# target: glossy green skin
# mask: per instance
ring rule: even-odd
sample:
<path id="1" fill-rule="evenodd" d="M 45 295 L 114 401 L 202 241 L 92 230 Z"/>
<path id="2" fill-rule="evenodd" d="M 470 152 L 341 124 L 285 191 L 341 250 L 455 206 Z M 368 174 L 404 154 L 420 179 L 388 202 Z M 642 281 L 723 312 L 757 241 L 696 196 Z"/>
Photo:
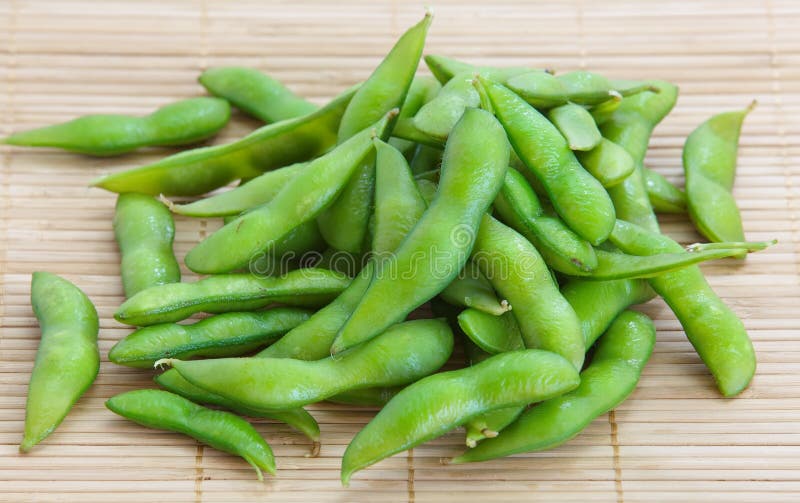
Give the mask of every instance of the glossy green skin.
<path id="1" fill-rule="evenodd" d="M 157 375 L 154 379 L 158 384 L 167 390 L 199 404 L 209 404 L 219 406 L 248 417 L 272 419 L 283 422 L 294 428 L 302 433 L 314 442 L 319 442 L 320 432 L 318 424 L 314 418 L 303 408 L 290 409 L 283 411 L 264 411 L 247 408 L 241 405 L 192 385 L 173 369 L 171 369 L 161 374 Z"/>
<path id="2" fill-rule="evenodd" d="M 487 354 L 496 354 L 525 348 L 525 344 L 517 321 L 512 311 L 497 316 L 469 308 L 462 311 L 457 317 L 458 325 L 474 345 Z"/>
<path id="3" fill-rule="evenodd" d="M 755 373 L 756 361 L 752 343 L 741 320 L 713 291 L 697 265 L 649 279 L 650 286 L 665 300 L 680 322 L 689 340 L 716 380 L 718 389 L 725 396 L 734 396 L 745 389 Z M 683 249 L 680 245 L 668 237 L 648 231 L 632 224 L 619 221 L 611 238 L 615 246 L 630 254 L 650 255 L 660 253 L 678 253 Z"/>
<path id="4" fill-rule="evenodd" d="M 591 115 L 583 106 L 570 103 L 550 109 L 547 114 L 548 119 L 552 122 L 561 133 L 567 141 L 571 150 L 576 151 L 588 151 L 593 149 L 601 143 L 602 139 L 600 132 Z"/>
<path id="5" fill-rule="evenodd" d="M 487 77 L 496 80 L 504 81 L 511 77 L 525 73 L 538 72 L 544 72 L 544 70 L 524 67 L 511 67 L 501 68 L 482 66 L 477 66 L 440 55 L 426 55 L 424 59 L 428 67 L 440 83 L 445 84 L 457 74 L 468 72 L 474 74 L 479 73 Z"/>
<path id="6" fill-rule="evenodd" d="M 338 140 L 340 144 L 375 122 L 391 110 L 403 106 L 421 57 L 428 29 L 432 18 L 427 12 L 424 19 L 403 34 L 389 53 L 368 79 L 359 88 L 344 114 L 338 132 Z M 365 160 L 357 169 L 333 204 L 319 215 L 320 229 L 326 241 L 334 248 L 351 252 L 362 252 L 367 245 L 367 234 L 375 184 L 374 159 Z"/>
<path id="7" fill-rule="evenodd" d="M 429 207 L 393 255 L 381 262 L 374 278 L 357 307 L 340 331 L 331 349 L 333 354 L 354 346 L 375 336 L 393 324 L 403 320 L 410 312 L 442 291 L 464 266 L 474 243 L 476 232 L 482 217 L 499 190 L 505 176 L 510 149 L 502 128 L 490 113 L 477 109 L 468 109 L 454 129 L 445 149 L 442 171 L 438 190 Z M 429 257 L 433 249 L 437 251 L 437 261 Z"/>
<path id="8" fill-rule="evenodd" d="M 519 406 L 550 399 L 574 389 L 579 383 L 578 372 L 570 363 L 554 353 L 538 350 L 522 350 L 496 355 L 474 366 L 454 371 L 439 373 L 416 382 L 398 393 L 353 439 L 345 452 L 342 462 L 342 484 L 347 485 L 353 473 L 390 456 L 440 436 L 480 414 L 504 407 Z"/>
<path id="9" fill-rule="evenodd" d="M 584 71 L 575 71 L 555 76 L 545 73 L 537 72 L 525 73 L 509 79 L 506 84 L 509 88 L 533 106 L 540 109 L 548 109 L 572 103 L 583 105 L 598 105 L 613 99 L 617 96 L 630 96 L 653 88 L 649 83 L 615 83 L 598 74 Z"/>
<path id="10" fill-rule="evenodd" d="M 35 147 L 53 147 L 79 153 L 97 156 L 111 156 L 126 153 L 142 147 L 155 146 L 177 146 L 199 142 L 214 135 L 227 124 L 230 116 L 230 107 L 226 101 L 214 98 L 202 97 L 183 100 L 167 105 L 144 117 L 136 117 L 124 115 L 88 115 L 63 123 L 14 134 L 2 140 L 5 144 Z"/>
<path id="11" fill-rule="evenodd" d="M 629 153 L 617 144 L 606 139 L 602 138 L 599 144 L 594 148 L 585 152 L 577 152 L 576 155 L 582 166 L 606 188 L 612 187 L 619 184 L 636 170 L 636 163 Z"/>
<path id="12" fill-rule="evenodd" d="M 372 239 L 372 252 L 379 254 L 394 252 L 425 211 L 427 205 L 418 190 L 407 162 L 403 156 L 397 149 L 378 139 L 375 139 L 376 161 L 374 228 Z"/>
<path id="13" fill-rule="evenodd" d="M 451 460 L 452 464 L 487 460 L 518 453 L 545 450 L 562 444 L 575 436 L 597 417 L 616 407 L 629 396 L 638 382 L 642 371 L 653 350 L 656 332 L 653 322 L 643 314 L 627 310 L 617 318 L 599 342 L 590 365 L 580 375 L 580 385 L 570 392 L 539 404 L 525 412 L 513 423 L 503 430 L 500 436 L 485 440 L 476 447 Z"/>
<path id="14" fill-rule="evenodd" d="M 283 410 L 317 402 L 347 390 L 374 387 L 403 385 L 417 380 L 436 371 L 448 360 L 453 348 L 452 332 L 444 321 L 431 319 L 411 321 L 395 325 L 370 342 L 339 356 L 316 361 L 307 361 L 284 358 L 232 358 L 188 361 L 166 360 L 189 382 L 201 388 L 251 408 L 271 410 Z"/>
<path id="15" fill-rule="evenodd" d="M 302 224 L 294 229 L 277 241 L 266 250 L 254 256 L 249 264 L 249 271 L 259 276 L 271 276 L 284 274 L 297 267 L 303 258 L 315 258 L 324 247 L 324 241 L 314 220 Z"/>
<path id="16" fill-rule="evenodd" d="M 196 356 L 211 357 L 237 356 L 267 344 L 308 319 L 311 313 L 306 310 L 291 308 L 277 308 L 260 312 L 223 313 L 200 321 L 192 325 L 170 324 L 163 324 L 142 328 L 133 332 L 115 344 L 109 352 L 109 360 L 115 363 L 132 367 L 151 368 L 155 361 L 164 358 L 188 359 Z"/>
<path id="17" fill-rule="evenodd" d="M 409 88 L 401 108 L 395 128 L 400 121 L 410 121 L 422 106 L 433 99 L 439 92 L 442 86 L 435 78 L 425 75 L 414 77 Z M 416 141 L 394 137 L 389 140 L 390 144 L 402 152 L 409 159 L 413 151 L 417 149 Z M 394 136 L 394 127 L 392 134 Z"/>
<path id="18" fill-rule="evenodd" d="M 151 196 L 130 193 L 118 195 L 113 223 L 115 237 L 120 249 L 122 282 L 126 297 L 130 297 L 144 289 L 156 285 L 179 282 L 181 277 L 180 269 L 172 248 L 175 232 L 172 216 L 166 206 Z"/>
<path id="19" fill-rule="evenodd" d="M 236 188 L 207 198 L 200 199 L 188 204 L 177 204 L 170 207 L 173 212 L 183 215 L 195 217 L 214 217 L 236 215 L 266 203 L 273 199 L 289 182 L 301 173 L 307 170 L 310 163 L 305 162 L 294 164 L 286 167 L 264 173 Z"/>
<path id="20" fill-rule="evenodd" d="M 579 275 L 593 270 L 597 265 L 597 257 L 594 249 L 589 242 L 579 236 L 557 217 L 545 214 L 537 195 L 521 173 L 509 168 L 503 187 L 494 202 L 494 208 L 498 215 L 505 223 L 519 232 L 535 245 L 549 267 L 563 273 Z"/>
<path id="21" fill-rule="evenodd" d="M 519 324 L 522 337 L 527 348 L 548 350 L 561 355 L 573 364 L 579 370 L 584 360 L 585 349 L 579 321 L 573 309 L 560 292 L 548 268 L 532 244 L 519 234 L 486 214 L 482 221 L 472 253 L 472 257 L 500 295 L 509 301 L 513 308 L 511 312 Z"/>
<path id="22" fill-rule="evenodd" d="M 621 106 L 623 98 L 620 94 L 615 94 L 608 98 L 609 99 L 590 108 L 590 112 L 597 125 L 600 126 L 610 119 L 613 113 Z"/>
<path id="23" fill-rule="evenodd" d="M 496 317 L 512 309 L 508 302 L 499 300 L 492 285 L 473 261 L 468 261 L 460 274 L 440 293 L 440 297 L 451 305 L 472 308 Z"/>
<path id="24" fill-rule="evenodd" d="M 515 151 L 527 167 L 542 183 L 556 211 L 573 231 L 592 244 L 598 244 L 606 240 L 614 226 L 615 214 L 612 202 L 602 185 L 580 165 L 561 134 L 543 115 L 504 86 L 481 79 L 482 85 L 498 119 L 504 127 Z"/>
<path id="25" fill-rule="evenodd" d="M 623 99 L 621 104 L 601 126 L 601 132 L 605 138 L 617 144 L 626 150 L 637 164 L 636 170 L 621 183 L 608 189 L 618 218 L 635 223 L 652 231 L 658 231 L 659 227 L 648 196 L 643 176 L 643 162 L 653 129 L 671 110 L 677 101 L 678 87 L 664 81 L 650 81 L 651 84 L 660 89 L 659 93 L 645 92 Z"/>
<path id="26" fill-rule="evenodd" d="M 480 98 L 472 83 L 475 74 L 469 71 L 455 76 L 445 84 L 439 94 L 432 100 L 421 108 L 414 118 L 413 123 L 421 132 L 443 142 L 449 135 L 455 125 L 463 114 L 465 109 L 478 107 L 480 103 Z"/>
<path id="27" fill-rule="evenodd" d="M 606 281 L 589 281 L 578 279 L 571 279 L 561 287 L 562 294 L 573 307 L 579 318 L 586 348 L 590 348 L 594 343 L 608 328 L 618 315 L 631 306 L 644 303 L 654 298 L 655 294 L 646 281 L 639 279 L 630 279 Z"/>
<path id="28" fill-rule="evenodd" d="M 181 196 L 199 195 L 223 186 L 236 179 L 256 177 L 266 171 L 316 157 L 326 152 L 336 143 L 336 131 L 341 118 L 356 89 L 351 89 L 341 94 L 320 110 L 302 117 L 265 126 L 237 141 L 227 144 L 190 150 L 166 158 L 148 165 L 104 176 L 93 181 L 91 185 L 115 192 L 136 192 L 154 195 L 159 194 Z"/>
<path id="29" fill-rule="evenodd" d="M 699 231 L 710 240 L 715 242 L 728 241 L 744 241 L 744 233 L 739 209 L 731 192 L 733 187 L 736 171 L 738 143 L 743 121 L 753 105 L 747 109 L 715 115 L 695 129 L 686 140 L 683 151 L 683 163 L 686 182 L 686 194 L 690 217 Z"/>
<path id="30" fill-rule="evenodd" d="M 182 433 L 219 450 L 242 457 L 246 461 L 255 469 L 259 480 L 263 480 L 262 470 L 274 475 L 275 471 L 275 461 L 269 446 L 249 422 L 231 413 L 202 407 L 180 396 L 162 390 L 135 390 L 117 395 L 106 401 L 106 405 L 111 411 L 146 427 Z"/>
<path id="31" fill-rule="evenodd" d="M 381 407 L 387 403 L 403 388 L 401 387 L 377 387 L 373 388 L 350 390 L 337 394 L 327 399 L 328 402 L 348 405 L 369 406 L 374 406 Z"/>
<path id="32" fill-rule="evenodd" d="M 373 126 L 362 131 L 327 154 L 312 161 L 305 170 L 296 176 L 269 202 L 247 213 L 213 233 L 187 253 L 185 260 L 186 265 L 195 272 L 210 274 L 224 273 L 246 266 L 255 254 L 268 249 L 297 226 L 312 220 L 339 197 L 348 180 L 356 171 L 362 162 L 373 149 L 372 137 L 384 132 L 393 113 L 391 112 Z"/>
<path id="33" fill-rule="evenodd" d="M 232 274 L 211 276 L 193 283 L 177 283 L 155 286 L 142 291 L 124 302 L 114 314 L 115 320 L 130 325 L 143 326 L 180 321 L 198 312 L 216 313 L 255 310 L 277 302 L 300 306 L 325 304 L 346 288 L 350 281 L 345 275 L 324 269 L 309 268 L 293 271 L 279 277 L 257 277 L 251 274 Z"/>
<path id="34" fill-rule="evenodd" d="M 226 100 L 247 114 L 268 123 L 290 119 L 315 112 L 318 107 L 293 93 L 280 82 L 266 74 L 252 68 L 238 67 L 218 67 L 204 71 L 197 80 L 213 95 Z"/>
<path id="35" fill-rule="evenodd" d="M 24 436 L 19 448 L 21 452 L 27 452 L 55 430 L 81 395 L 91 386 L 99 370 L 99 356 L 97 341 L 99 327 L 96 310 L 84 293 L 73 284 L 53 274 L 45 272 L 36 272 L 32 274 L 31 289 L 31 302 L 33 310 L 41 328 L 41 338 L 30 380 L 27 397 Z"/>
<path id="36" fill-rule="evenodd" d="M 687 201 L 685 192 L 675 186 L 662 175 L 648 168 L 644 168 L 642 172 L 648 197 L 655 213 L 685 213 L 687 209 Z M 742 235 L 740 241 L 744 239 Z"/>

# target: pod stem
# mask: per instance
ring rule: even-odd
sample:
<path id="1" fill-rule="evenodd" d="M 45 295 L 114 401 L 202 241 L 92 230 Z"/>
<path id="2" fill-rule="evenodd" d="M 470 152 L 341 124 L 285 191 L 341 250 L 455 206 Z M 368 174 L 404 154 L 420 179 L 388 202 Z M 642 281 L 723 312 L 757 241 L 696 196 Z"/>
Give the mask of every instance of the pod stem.
<path id="1" fill-rule="evenodd" d="M 693 253 L 710 250 L 721 250 L 725 249 L 742 250 L 749 252 L 754 252 L 763 250 L 777 243 L 777 238 L 769 241 L 755 242 L 731 242 L 709 243 L 697 243 L 691 244 L 686 247 L 687 252 Z"/>
<path id="2" fill-rule="evenodd" d="M 153 366 L 154 368 L 158 368 L 164 365 L 171 367 L 172 367 L 174 362 L 179 360 L 178 359 L 170 358 L 163 358 L 156 361 L 155 362 Z"/>

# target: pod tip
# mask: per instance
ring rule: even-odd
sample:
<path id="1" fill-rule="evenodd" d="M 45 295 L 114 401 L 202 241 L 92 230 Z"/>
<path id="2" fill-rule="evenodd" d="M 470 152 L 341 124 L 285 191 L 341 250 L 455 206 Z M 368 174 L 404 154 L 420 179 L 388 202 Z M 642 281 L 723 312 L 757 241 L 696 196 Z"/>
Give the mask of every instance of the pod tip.
<path id="1" fill-rule="evenodd" d="M 319 441 L 313 441 L 311 449 L 308 453 L 304 454 L 305 459 L 306 458 L 315 458 L 319 456 L 321 448 L 321 445 Z"/>
<path id="2" fill-rule="evenodd" d="M 153 367 L 157 369 L 163 366 L 165 366 L 172 367 L 175 362 L 180 360 L 178 360 L 173 358 L 163 358 L 158 360 L 154 363 Z"/>

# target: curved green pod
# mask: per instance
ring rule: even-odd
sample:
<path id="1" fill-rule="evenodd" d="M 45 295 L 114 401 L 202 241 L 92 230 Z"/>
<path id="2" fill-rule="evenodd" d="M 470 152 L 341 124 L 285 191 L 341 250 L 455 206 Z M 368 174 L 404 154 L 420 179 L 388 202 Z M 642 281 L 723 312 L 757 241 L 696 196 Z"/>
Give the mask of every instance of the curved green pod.
<path id="1" fill-rule="evenodd" d="M 504 81 L 513 76 L 525 73 L 551 71 L 524 67 L 507 67 L 503 68 L 484 66 L 477 66 L 451 58 L 439 55 L 427 55 L 423 58 L 431 72 L 440 83 L 445 84 L 457 74 L 468 72 L 474 74 L 479 73 L 491 79 Z"/>
<path id="2" fill-rule="evenodd" d="M 687 209 L 686 193 L 667 180 L 664 176 L 648 168 L 644 168 L 642 172 L 647 194 L 654 211 L 657 213 L 685 213 Z"/>
<path id="3" fill-rule="evenodd" d="M 440 294 L 441 299 L 452 305 L 470 308 L 495 316 L 499 316 L 513 308 L 507 300 L 499 300 L 493 286 L 473 261 L 468 261 L 460 273 Z"/>
<path id="4" fill-rule="evenodd" d="M 557 75 L 540 72 L 532 72 L 520 74 L 509 79 L 505 85 L 534 107 L 541 109 L 550 109 L 572 103 L 580 105 L 601 105 L 617 97 L 630 96 L 646 91 L 657 92 L 657 88 L 650 83 L 644 82 L 611 81 L 596 73 L 585 71 L 575 71 Z"/>
<path id="5" fill-rule="evenodd" d="M 85 294 L 69 281 L 47 272 L 36 272 L 32 274 L 31 289 L 31 302 L 33 310 L 41 328 L 41 337 L 29 383 L 26 405 L 24 435 L 19 448 L 21 452 L 27 452 L 53 432 L 63 420 L 75 403 L 94 381 L 99 369 L 99 355 L 97 341 L 99 327 L 97 313 L 91 302 Z"/>
<path id="6" fill-rule="evenodd" d="M 476 309 L 469 308 L 462 311 L 457 317 L 458 325 L 474 345 L 487 354 L 496 354 L 526 348 L 517 320 L 511 311 L 498 316 L 483 312 Z"/>
<path id="7" fill-rule="evenodd" d="M 397 113 L 396 109 L 386 114 L 383 119 L 352 137 L 327 154 L 312 161 L 307 168 L 287 183 L 273 199 L 229 223 L 209 236 L 189 251 L 185 258 L 186 266 L 196 272 L 214 274 L 227 272 L 246 266 L 253 257 L 260 252 L 267 250 L 299 225 L 312 220 L 335 201 L 363 161 L 373 150 L 372 138 L 383 134 L 387 129 L 389 123 Z"/>
<path id="8" fill-rule="evenodd" d="M 142 328 L 135 331 L 116 343 L 109 352 L 109 360 L 117 364 L 142 368 L 151 368 L 155 361 L 164 358 L 187 359 L 200 356 L 211 357 L 237 356 L 267 344 L 308 319 L 311 313 L 307 310 L 281 307 L 259 312 L 234 312 L 219 314 L 190 325 L 172 324 L 161 324 Z"/>
<path id="9" fill-rule="evenodd" d="M 562 444 L 575 436 L 597 417 L 616 407 L 632 392 L 639 380 L 642 371 L 652 352 L 655 342 L 655 327 L 650 319 L 641 313 L 627 311 L 619 315 L 599 341 L 590 364 L 580 375 L 580 385 L 570 392 L 543 402 L 525 412 L 513 423 L 504 429 L 499 437 L 484 440 L 474 448 L 451 460 L 453 464 L 488 460 L 516 453 L 546 450 Z"/>
<path id="10" fill-rule="evenodd" d="M 172 216 L 166 206 L 151 196 L 130 193 L 118 195 L 113 222 L 114 233 L 121 253 L 121 267 L 122 284 L 127 298 L 146 288 L 162 284 L 179 282 L 181 277 L 180 269 L 173 251 L 175 228 Z"/>
<path id="11" fill-rule="evenodd" d="M 548 119 L 552 122 L 561 133 L 567 141 L 570 149 L 574 151 L 588 151 L 593 149 L 601 143 L 602 137 L 600 132 L 591 114 L 582 106 L 572 103 L 569 103 L 550 109 L 547 114 Z"/>
<path id="12" fill-rule="evenodd" d="M 613 203 L 603 186 L 580 165 L 561 134 L 542 114 L 504 86 L 479 78 L 479 82 L 485 93 L 494 113 L 504 128 L 515 151 L 526 166 L 543 185 L 556 211 L 568 226 L 580 236 L 595 245 L 606 240 L 614 226 L 615 214 Z"/>
<path id="13" fill-rule="evenodd" d="M 307 361 L 284 358 L 233 358 L 185 361 L 169 359 L 159 362 L 171 365 L 181 376 L 194 385 L 247 407 L 263 410 L 283 410 L 321 401 L 338 393 L 353 389 L 403 385 L 435 372 L 448 360 L 453 348 L 452 332 L 444 321 L 430 319 L 405 322 L 395 325 L 373 340 L 335 358 L 331 357 L 316 361 Z"/>
<path id="14" fill-rule="evenodd" d="M 410 312 L 442 291 L 464 266 L 474 242 L 480 220 L 499 190 L 506 173 L 510 149 L 502 128 L 490 113 L 477 109 L 468 109 L 454 129 L 445 149 L 441 178 L 436 196 L 415 226 L 392 256 L 377 265 L 375 276 L 357 307 L 339 332 L 330 351 L 334 354 L 368 340 L 406 317 Z M 437 260 L 426 260 L 434 249 L 437 253 Z"/>
<path id="15" fill-rule="evenodd" d="M 400 391 L 352 440 L 342 459 L 342 482 L 346 487 L 353 473 L 397 453 L 438 437 L 478 415 L 499 408 L 525 405 L 549 399 L 574 389 L 579 383 L 578 371 L 567 361 L 555 353 L 539 350 L 522 350 L 496 355 L 474 366 L 454 371 L 439 373 L 421 380 Z"/>
<path id="16" fill-rule="evenodd" d="M 243 112 L 264 122 L 269 123 L 290 119 L 311 113 L 317 110 L 317 106 L 292 92 L 279 81 L 264 73 L 252 68 L 230 66 L 212 68 L 203 72 L 198 79 L 199 83 L 215 96 L 224 99 Z"/>
<path id="17" fill-rule="evenodd" d="M 103 176 L 92 181 L 90 185 L 118 193 L 131 192 L 170 196 L 185 196 L 200 195 L 225 185 L 233 180 L 254 177 L 272 169 L 307 160 L 323 154 L 335 145 L 337 128 L 347 105 L 355 92 L 354 88 L 339 95 L 320 110 L 304 116 L 265 126 L 238 140 L 227 144 L 195 149 L 176 154 L 151 164 Z"/>
<path id="18" fill-rule="evenodd" d="M 302 433 L 313 442 L 319 442 L 320 436 L 319 424 L 304 408 L 297 408 L 280 411 L 265 411 L 247 408 L 223 397 L 206 391 L 191 384 L 178 374 L 173 368 L 158 375 L 154 378 L 155 382 L 170 392 L 181 396 L 199 404 L 208 404 L 222 407 L 244 416 L 271 419 L 283 422 Z"/>
<path id="19" fill-rule="evenodd" d="M 205 408 L 175 394 L 159 390 L 135 390 L 114 396 L 106 401 L 106 405 L 111 411 L 146 427 L 182 433 L 219 450 L 242 457 L 256 472 L 259 480 L 263 480 L 262 470 L 274 475 L 275 471 L 275 462 L 271 449 L 250 423 L 235 415 L 227 412 Z"/>
<path id="20" fill-rule="evenodd" d="M 250 274 L 232 274 L 211 276 L 193 283 L 175 283 L 156 286 L 142 291 L 125 301 L 114 314 L 115 320 L 129 325 L 142 326 L 180 321 L 198 312 L 216 313 L 254 310 L 277 302 L 300 306 L 325 304 L 345 289 L 351 280 L 345 275 L 324 269 L 307 268 L 294 271 L 275 277 L 260 277 Z"/>
<path id="21" fill-rule="evenodd" d="M 602 137 L 600 143 L 594 148 L 585 152 L 577 152 L 576 155 L 582 166 L 591 174 L 606 188 L 612 187 L 620 183 L 633 173 L 636 168 L 636 163 L 629 153 L 624 149 L 618 145 Z"/>
<path id="22" fill-rule="evenodd" d="M 683 163 L 686 182 L 686 196 L 690 217 L 699 231 L 710 240 L 716 242 L 745 240 L 740 213 L 732 192 L 736 171 L 738 145 L 742 122 L 755 105 L 754 101 L 748 108 L 742 110 L 718 114 L 709 119 L 692 132 L 686 140 L 683 151 Z"/>
<path id="23" fill-rule="evenodd" d="M 1 142 L 12 145 L 38 147 L 53 147 L 84 154 L 98 156 L 111 156 L 130 152 L 142 147 L 155 146 L 179 146 L 199 142 L 214 135 L 227 124 L 230 116 L 230 107 L 226 101 L 214 98 L 198 97 L 183 100 L 169 104 L 144 117 L 121 115 L 88 115 L 63 123 L 17 133 L 6 138 Z"/>

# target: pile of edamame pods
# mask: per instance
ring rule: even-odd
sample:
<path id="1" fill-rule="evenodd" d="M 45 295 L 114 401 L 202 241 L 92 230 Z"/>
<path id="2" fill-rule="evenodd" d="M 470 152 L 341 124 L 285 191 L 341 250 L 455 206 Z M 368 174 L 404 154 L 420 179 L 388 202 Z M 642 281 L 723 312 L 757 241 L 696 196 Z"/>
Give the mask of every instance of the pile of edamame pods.
<path id="1" fill-rule="evenodd" d="M 114 315 L 119 322 L 138 328 L 114 345 L 108 356 L 113 363 L 146 369 L 172 367 L 154 377 L 159 388 L 122 393 L 107 401 L 109 410 L 145 426 L 180 432 L 248 461 L 259 475 L 276 472 L 271 448 L 243 416 L 280 420 L 303 432 L 319 450 L 320 428 L 303 406 L 326 400 L 382 408 L 348 446 L 342 461 L 342 483 L 373 463 L 463 426 L 466 450 L 446 462 L 465 463 L 556 447 L 579 434 L 594 418 L 616 407 L 632 392 L 655 345 L 655 327 L 647 316 L 630 308 L 659 296 L 671 307 L 723 396 L 735 396 L 747 387 L 757 366 L 753 347 L 741 321 L 710 288 L 697 264 L 708 259 L 742 258 L 772 242 L 746 242 L 732 190 L 740 129 L 750 107 L 713 116 L 689 135 L 684 148 L 685 192 L 643 166 L 650 134 L 677 102 L 678 87 L 664 80 L 619 81 L 586 71 L 558 74 L 546 69 L 481 67 L 441 56 L 423 57 L 433 76 L 417 75 L 431 16 L 404 33 L 369 78 L 319 107 L 296 95 L 273 78 L 248 68 L 212 68 L 199 81 L 215 97 L 190 99 L 167 106 L 146 117 L 92 116 L 7 137 L 7 144 L 56 147 L 90 155 L 114 155 L 145 146 L 183 145 L 211 137 L 227 123 L 231 105 L 268 124 L 229 144 L 190 149 L 148 165 L 103 176 L 90 184 L 119 194 L 113 226 L 120 251 L 125 300 Z M 33 273 L 31 300 L 43 334 L 30 383 L 22 451 L 27 451 L 53 431 L 96 376 L 99 367 L 97 311 L 79 288 L 53 274 Z M 171 212 L 191 217 L 225 219 L 225 224 L 192 248 L 183 259 L 188 268 L 207 277 L 184 283 L 172 247 L 175 230 Z M 709 242 L 685 248 L 660 232 L 655 212 L 686 212 Z M 457 343 L 465 345 L 468 367 L 440 372 Z M 213 314 L 192 323 L 179 323 L 198 313 Z M 237 187 L 189 200 L 238 181 Z"/>

